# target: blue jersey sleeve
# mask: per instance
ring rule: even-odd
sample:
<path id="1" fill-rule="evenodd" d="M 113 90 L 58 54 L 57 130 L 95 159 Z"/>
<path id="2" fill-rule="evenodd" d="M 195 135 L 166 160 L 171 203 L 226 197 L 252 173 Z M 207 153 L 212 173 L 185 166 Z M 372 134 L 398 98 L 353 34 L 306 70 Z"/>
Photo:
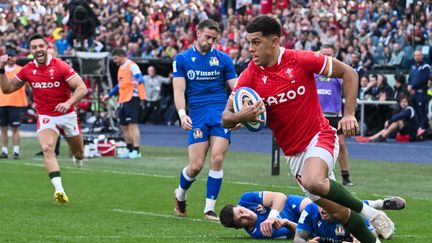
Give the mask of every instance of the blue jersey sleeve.
<path id="1" fill-rule="evenodd" d="M 292 237 L 292 232 L 290 232 L 287 228 L 283 227 L 281 229 L 277 230 L 273 228 L 272 231 L 271 239 L 291 239 Z M 248 232 L 252 238 L 257 239 L 268 239 L 268 237 L 264 237 L 260 229 L 258 227 L 252 232 Z"/>
<path id="2" fill-rule="evenodd" d="M 238 205 L 240 205 L 246 207 L 253 205 L 262 204 L 263 204 L 263 191 L 257 191 L 255 192 L 247 192 L 242 195 L 238 203 Z"/>
<path id="3" fill-rule="evenodd" d="M 229 80 L 232 79 L 237 78 L 237 76 L 235 68 L 233 62 L 229 56 L 225 54 L 226 55 L 223 55 L 225 66 L 225 80 Z"/>
<path id="4" fill-rule="evenodd" d="M 313 217 L 314 211 L 313 204 L 309 204 L 309 205 L 305 207 L 305 208 L 301 214 L 300 218 L 297 225 L 296 231 L 306 231 L 311 233 L 312 235 L 313 231 Z"/>
<path id="5" fill-rule="evenodd" d="M 173 77 L 187 77 L 185 76 L 184 65 L 184 59 L 183 55 L 177 55 L 174 60 L 173 65 Z"/>
<path id="6" fill-rule="evenodd" d="M 289 207 L 293 213 L 300 215 L 300 207 L 301 203 L 305 198 L 301 196 L 295 195 L 287 195 L 287 200 L 285 205 Z"/>

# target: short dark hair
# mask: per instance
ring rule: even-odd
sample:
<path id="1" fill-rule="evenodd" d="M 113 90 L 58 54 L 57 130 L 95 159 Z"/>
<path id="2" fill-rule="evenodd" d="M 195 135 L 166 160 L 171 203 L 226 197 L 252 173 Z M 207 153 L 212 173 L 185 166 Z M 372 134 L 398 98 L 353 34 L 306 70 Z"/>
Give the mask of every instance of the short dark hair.
<path id="1" fill-rule="evenodd" d="M 407 103 L 410 103 L 410 100 L 408 95 L 404 94 L 400 94 L 397 98 L 398 103 L 399 103 L 404 99 L 405 99 L 409 102 Z"/>
<path id="2" fill-rule="evenodd" d="M 334 45 L 330 44 L 324 44 L 321 46 L 321 50 L 324 49 L 332 49 L 334 53 L 336 53 L 336 49 Z"/>
<path id="3" fill-rule="evenodd" d="M 220 215 L 220 221 L 223 226 L 230 228 L 235 228 L 240 227 L 234 223 L 234 207 L 236 207 L 237 206 L 230 204 L 228 204 L 222 208 L 219 215 Z"/>
<path id="4" fill-rule="evenodd" d="M 33 40 L 40 39 L 42 39 L 46 44 L 46 41 L 44 37 L 40 34 L 37 33 L 32 35 L 28 38 L 28 42 L 29 46 L 30 44 Z"/>
<path id="5" fill-rule="evenodd" d="M 198 25 L 198 29 L 200 30 L 204 30 L 202 29 L 207 28 L 211 30 L 215 30 L 216 32 L 220 33 L 220 29 L 219 24 L 215 21 L 211 19 L 207 19 L 200 21 L 200 23 Z"/>
<path id="6" fill-rule="evenodd" d="M 120 48 L 115 48 L 112 53 L 112 56 L 124 56 L 125 58 L 126 54 L 126 51 L 124 49 Z"/>
<path id="7" fill-rule="evenodd" d="M 274 36 L 280 37 L 281 35 L 281 26 L 279 22 L 274 18 L 266 15 L 261 15 L 254 18 L 247 24 L 246 28 L 248 33 L 261 32 L 264 37 L 267 37 L 271 35 L 276 35 Z"/>

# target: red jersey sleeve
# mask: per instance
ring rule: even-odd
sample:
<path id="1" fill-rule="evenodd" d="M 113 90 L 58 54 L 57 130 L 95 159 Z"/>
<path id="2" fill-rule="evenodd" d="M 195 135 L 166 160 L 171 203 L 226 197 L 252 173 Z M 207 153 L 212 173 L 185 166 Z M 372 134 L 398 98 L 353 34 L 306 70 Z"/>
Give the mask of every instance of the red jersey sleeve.
<path id="1" fill-rule="evenodd" d="M 22 68 L 21 69 L 16 75 L 17 79 L 18 79 L 23 82 L 27 82 L 26 75 L 25 75 L 27 70 L 26 67 L 26 66 Z"/>
<path id="2" fill-rule="evenodd" d="M 76 75 L 77 75 L 76 71 L 70 66 L 67 63 L 60 59 L 58 59 L 58 66 L 57 66 L 62 77 L 66 81 L 68 81 Z"/>
<path id="3" fill-rule="evenodd" d="M 308 51 L 299 51 L 297 54 L 297 59 L 301 65 L 305 69 L 313 73 L 321 75 L 324 71 L 328 62 L 328 57 L 320 54 L 316 52 Z"/>

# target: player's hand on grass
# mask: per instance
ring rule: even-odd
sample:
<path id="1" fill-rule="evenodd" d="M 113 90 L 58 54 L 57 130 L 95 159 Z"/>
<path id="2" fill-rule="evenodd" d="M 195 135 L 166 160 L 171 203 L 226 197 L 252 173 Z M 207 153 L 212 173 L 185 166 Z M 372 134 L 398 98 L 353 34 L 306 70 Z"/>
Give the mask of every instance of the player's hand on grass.
<path id="1" fill-rule="evenodd" d="M 263 120 L 259 119 L 259 115 L 263 113 L 266 110 L 263 108 L 264 104 L 262 100 L 260 100 L 254 104 L 253 105 L 247 97 L 244 102 L 242 109 L 238 112 L 241 114 L 241 122 L 246 122 L 253 121 L 264 122 Z"/>
<path id="2" fill-rule="evenodd" d="M 338 126 L 338 130 L 342 129 L 344 135 L 347 136 L 353 136 L 359 133 L 359 126 L 355 116 L 351 115 L 344 115 L 342 119 L 339 121 Z"/>
<path id="3" fill-rule="evenodd" d="M 60 103 L 55 107 L 55 111 L 61 112 L 62 113 L 66 113 L 68 110 L 69 112 L 69 110 L 71 106 L 72 105 L 67 102 L 63 102 L 65 103 Z"/>
<path id="4" fill-rule="evenodd" d="M 261 223 L 260 228 L 263 235 L 263 236 L 267 237 L 271 237 L 272 233 L 272 229 L 274 222 L 275 224 L 276 219 L 274 218 L 267 218 L 266 220 Z"/>
<path id="5" fill-rule="evenodd" d="M 188 131 L 191 130 L 192 130 L 192 123 L 191 118 L 187 115 L 183 115 L 181 118 L 181 125 L 183 129 Z"/>

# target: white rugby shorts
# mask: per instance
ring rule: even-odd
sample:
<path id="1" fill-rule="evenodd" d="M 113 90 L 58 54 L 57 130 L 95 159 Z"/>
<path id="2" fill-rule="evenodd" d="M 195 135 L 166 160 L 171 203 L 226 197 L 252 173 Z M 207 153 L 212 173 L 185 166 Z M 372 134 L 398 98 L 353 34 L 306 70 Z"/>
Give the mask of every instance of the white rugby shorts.
<path id="1" fill-rule="evenodd" d="M 300 186 L 303 192 L 313 201 L 319 200 L 321 197 L 313 194 L 306 190 L 301 184 L 301 177 L 302 171 L 305 161 L 309 158 L 314 157 L 318 157 L 322 159 L 327 164 L 328 168 L 328 179 L 336 180 L 333 170 L 338 157 L 339 151 L 339 143 L 337 135 L 335 131 L 331 132 L 327 131 L 322 131 L 324 132 L 319 132 L 314 136 L 304 152 L 299 153 L 295 155 L 290 156 L 286 156 L 287 162 L 290 166 L 291 172 Z"/>
<path id="2" fill-rule="evenodd" d="M 37 133 L 45 129 L 52 129 L 58 133 L 56 134 L 61 134 L 67 137 L 74 137 L 80 135 L 81 131 L 79 121 L 77 115 L 75 111 L 74 111 L 67 114 L 59 116 L 38 115 L 37 126 Z"/>

